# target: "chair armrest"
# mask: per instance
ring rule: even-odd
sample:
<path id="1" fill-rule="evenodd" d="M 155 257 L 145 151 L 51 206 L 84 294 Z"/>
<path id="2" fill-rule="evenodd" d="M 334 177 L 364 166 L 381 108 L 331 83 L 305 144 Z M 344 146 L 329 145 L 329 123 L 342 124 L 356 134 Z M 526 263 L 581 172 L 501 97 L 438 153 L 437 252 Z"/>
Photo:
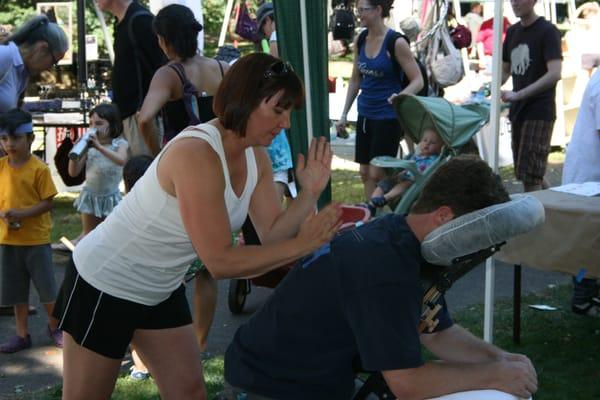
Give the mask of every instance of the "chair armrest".
<path id="1" fill-rule="evenodd" d="M 404 169 L 412 173 L 415 178 L 423 175 L 419 171 L 415 162 L 408 160 L 404 160 L 389 156 L 379 156 L 372 159 L 370 163 L 371 165 L 382 168 L 387 168 Z"/>

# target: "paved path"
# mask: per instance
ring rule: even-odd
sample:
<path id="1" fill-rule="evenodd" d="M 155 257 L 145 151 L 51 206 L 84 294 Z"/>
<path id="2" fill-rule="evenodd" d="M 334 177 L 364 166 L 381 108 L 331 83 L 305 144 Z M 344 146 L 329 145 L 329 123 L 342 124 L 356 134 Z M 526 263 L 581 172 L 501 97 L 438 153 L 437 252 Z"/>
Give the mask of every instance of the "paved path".
<path id="1" fill-rule="evenodd" d="M 45 334 L 46 317 L 42 312 L 35 294 L 31 302 L 37 305 L 38 314 L 29 317 L 30 330 L 34 348 L 11 355 L 0 354 L 0 399 L 18 398 L 17 393 L 28 392 L 61 383 L 62 351 L 52 346 L 51 341 Z M 259 308 L 270 293 L 270 289 L 253 287 L 252 292 L 248 297 L 244 314 L 233 316 L 227 308 L 227 295 L 228 281 L 221 281 L 219 285 L 219 296 L 217 312 L 209 340 L 209 352 L 219 355 L 223 354 L 235 331 L 240 324 L 249 318 L 253 311 Z M 484 267 L 480 266 L 473 270 L 454 285 L 447 297 L 451 309 L 462 308 L 483 302 L 484 284 Z M 569 277 L 559 273 L 545 272 L 524 267 L 523 274 L 523 289 L 526 293 L 544 290 L 549 285 L 569 282 Z M 512 294 L 512 266 L 504 264 L 497 264 L 495 283 L 496 291 L 496 298 L 509 298 Z M 14 334 L 14 317 L 0 316 L 0 342 Z M 67 258 L 63 255 L 55 254 L 56 280 L 61 283 Z M 550 164 L 547 176 L 552 184 L 557 184 L 560 180 L 561 165 Z M 518 192 L 523 189 L 517 183 L 507 182 L 510 192 Z M 352 167 L 352 163 L 338 159 L 335 165 Z M 350 158 L 345 152 L 339 149 L 335 152 Z M 125 360 L 124 368 L 128 367 L 131 361 Z M 188 298 L 192 291 L 188 290 Z"/>

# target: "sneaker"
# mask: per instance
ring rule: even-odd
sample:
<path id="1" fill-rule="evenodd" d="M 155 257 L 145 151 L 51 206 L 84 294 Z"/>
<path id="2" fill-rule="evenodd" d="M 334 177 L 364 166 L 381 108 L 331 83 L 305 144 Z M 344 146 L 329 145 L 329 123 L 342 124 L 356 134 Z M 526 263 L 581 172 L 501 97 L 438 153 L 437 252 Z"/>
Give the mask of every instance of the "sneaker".
<path id="1" fill-rule="evenodd" d="M 134 368 L 134 369 L 131 370 L 130 375 L 130 379 L 134 380 L 135 381 L 140 381 L 147 380 L 150 376 L 149 372 L 145 372 Z"/>
<path id="2" fill-rule="evenodd" d="M 32 346 L 31 339 L 30 335 L 28 335 L 24 338 L 17 335 L 15 335 L 8 340 L 4 343 L 0 345 L 0 353 L 13 353 L 30 348 Z"/>
<path id="3" fill-rule="evenodd" d="M 56 347 L 63 348 L 63 334 L 62 330 L 58 329 L 52 331 L 48 325 L 47 328 L 47 332 L 48 336 L 52 339 Z"/>
<path id="4" fill-rule="evenodd" d="M 593 317 L 600 318 L 600 302 L 596 299 L 592 299 L 591 301 L 579 304 L 572 304 L 572 311 L 579 315 L 583 315 Z"/>

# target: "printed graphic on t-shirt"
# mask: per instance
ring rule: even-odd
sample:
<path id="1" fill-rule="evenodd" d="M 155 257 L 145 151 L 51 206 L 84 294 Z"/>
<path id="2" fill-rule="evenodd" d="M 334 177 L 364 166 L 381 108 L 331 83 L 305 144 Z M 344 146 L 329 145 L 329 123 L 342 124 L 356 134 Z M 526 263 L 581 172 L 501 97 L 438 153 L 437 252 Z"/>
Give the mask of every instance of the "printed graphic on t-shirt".
<path id="1" fill-rule="evenodd" d="M 514 75 L 525 75 L 525 74 L 531 63 L 530 52 L 529 48 L 527 44 L 520 44 L 512 50 L 511 55 L 511 73 Z"/>
<path id="2" fill-rule="evenodd" d="M 369 76 L 377 78 L 382 78 L 384 75 L 384 71 L 368 68 L 366 62 L 358 62 L 357 65 L 360 72 L 363 76 Z"/>

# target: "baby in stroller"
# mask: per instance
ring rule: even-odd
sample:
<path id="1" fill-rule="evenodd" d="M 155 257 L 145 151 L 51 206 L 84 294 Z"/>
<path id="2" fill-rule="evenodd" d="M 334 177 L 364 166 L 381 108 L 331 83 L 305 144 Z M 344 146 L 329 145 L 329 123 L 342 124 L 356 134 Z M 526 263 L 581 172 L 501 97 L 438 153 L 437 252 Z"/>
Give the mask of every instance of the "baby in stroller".
<path id="1" fill-rule="evenodd" d="M 371 215 L 375 215 L 377 209 L 400 198 L 413 183 L 414 179 L 414 175 L 409 171 L 405 170 L 395 171 L 391 176 L 390 176 L 378 182 L 377 186 L 373 192 L 370 201 L 365 205 L 369 208 Z M 419 172 L 424 173 L 433 163 L 439 156 L 442 150 L 443 142 L 436 130 L 432 128 L 426 128 L 422 133 L 420 142 L 418 144 L 418 152 L 407 157 L 405 160 L 414 161 Z"/>

